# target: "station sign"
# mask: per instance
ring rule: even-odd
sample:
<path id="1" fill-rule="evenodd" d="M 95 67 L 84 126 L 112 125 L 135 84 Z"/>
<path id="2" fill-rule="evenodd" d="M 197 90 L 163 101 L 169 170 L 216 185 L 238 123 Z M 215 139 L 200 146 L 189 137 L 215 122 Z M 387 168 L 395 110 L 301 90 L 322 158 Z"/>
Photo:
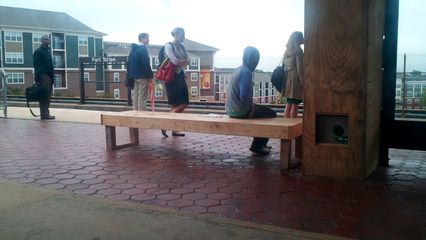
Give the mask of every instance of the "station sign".
<path id="1" fill-rule="evenodd" d="M 105 57 L 80 57 L 79 59 L 80 63 L 94 64 L 98 64 L 102 63 L 107 64 L 119 64 L 127 62 L 128 60 L 127 56 L 109 56 Z"/>

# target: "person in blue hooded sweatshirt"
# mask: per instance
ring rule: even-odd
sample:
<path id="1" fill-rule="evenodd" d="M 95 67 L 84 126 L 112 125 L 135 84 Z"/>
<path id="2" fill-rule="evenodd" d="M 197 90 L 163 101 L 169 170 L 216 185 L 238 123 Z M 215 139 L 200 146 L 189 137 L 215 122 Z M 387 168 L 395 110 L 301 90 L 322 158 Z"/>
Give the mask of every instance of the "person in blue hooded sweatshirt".
<path id="1" fill-rule="evenodd" d="M 253 94 L 253 73 L 257 66 L 260 58 L 259 51 L 254 47 L 249 46 L 244 49 L 243 58 L 243 65 L 237 68 L 234 72 L 228 86 L 227 91 L 225 109 L 229 117 L 245 119 L 250 118 L 273 118 L 277 116 L 276 112 L 272 109 L 266 106 L 254 104 L 252 100 Z M 249 151 L 262 155 L 266 155 L 270 153 L 270 146 L 267 145 L 269 139 L 267 138 L 254 137 Z"/>
<path id="2" fill-rule="evenodd" d="M 149 84 L 151 83 L 153 76 L 149 55 L 146 47 L 149 43 L 149 35 L 146 33 L 140 33 L 138 36 L 139 44 L 132 44 L 132 48 L 128 58 L 128 78 L 134 79 L 133 105 L 133 109 L 140 111 L 146 110 L 146 104 L 148 99 L 149 91 Z"/>

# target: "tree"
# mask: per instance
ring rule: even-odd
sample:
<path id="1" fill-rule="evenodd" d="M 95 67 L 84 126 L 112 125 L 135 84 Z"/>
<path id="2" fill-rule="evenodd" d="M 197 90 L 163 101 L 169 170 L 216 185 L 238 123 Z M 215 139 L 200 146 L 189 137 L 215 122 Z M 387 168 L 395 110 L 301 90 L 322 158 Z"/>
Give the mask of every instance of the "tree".
<path id="1" fill-rule="evenodd" d="M 426 107 L 426 91 L 423 91 L 422 96 L 421 94 L 419 105 L 420 109 L 422 109 Z"/>
<path id="2" fill-rule="evenodd" d="M 418 76 L 422 75 L 422 71 L 416 70 L 412 70 L 410 73 L 410 75 L 413 75 Z"/>

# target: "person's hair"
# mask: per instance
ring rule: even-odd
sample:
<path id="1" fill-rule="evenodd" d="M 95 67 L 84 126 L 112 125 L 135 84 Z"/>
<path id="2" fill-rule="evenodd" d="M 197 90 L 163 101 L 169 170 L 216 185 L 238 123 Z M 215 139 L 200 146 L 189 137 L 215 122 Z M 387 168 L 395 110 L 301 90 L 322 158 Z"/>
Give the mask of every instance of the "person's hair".
<path id="1" fill-rule="evenodd" d="M 138 38 L 139 42 L 143 40 L 144 39 L 150 35 L 147 33 L 140 33 L 138 36 Z"/>
<path id="2" fill-rule="evenodd" d="M 177 34 L 181 33 L 184 33 L 184 29 L 180 27 L 178 27 L 174 28 L 171 32 L 171 34 L 174 38 Z"/>
<path id="3" fill-rule="evenodd" d="M 303 38 L 303 33 L 298 31 L 294 31 L 290 36 L 288 41 L 286 45 L 286 52 L 289 56 L 294 54 L 300 49 L 300 45 Z"/>

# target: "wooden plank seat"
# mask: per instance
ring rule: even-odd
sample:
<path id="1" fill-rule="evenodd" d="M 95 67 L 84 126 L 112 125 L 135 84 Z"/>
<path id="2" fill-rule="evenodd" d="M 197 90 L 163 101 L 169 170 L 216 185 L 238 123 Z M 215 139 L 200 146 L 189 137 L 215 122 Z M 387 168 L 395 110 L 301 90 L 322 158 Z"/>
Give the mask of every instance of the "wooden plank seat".
<path id="1" fill-rule="evenodd" d="M 292 141 L 295 140 L 295 155 L 296 159 L 300 160 L 302 155 L 302 136 L 303 130 L 302 119 L 271 118 L 255 119 L 240 119 L 230 118 L 226 115 L 204 114 L 176 113 L 162 112 L 136 111 L 127 111 L 123 112 L 109 112 L 101 114 L 101 124 L 106 126 L 106 146 L 108 150 L 114 150 L 126 147 L 139 145 L 139 137 L 138 128 L 151 129 L 163 129 L 190 132 L 242 136 L 275 138 L 281 140 L 280 147 L 280 169 L 286 169 L 299 162 L 291 161 L 292 153 Z M 116 136 L 115 127 L 128 127 L 130 135 L 130 143 L 121 145 L 116 145 Z"/>

